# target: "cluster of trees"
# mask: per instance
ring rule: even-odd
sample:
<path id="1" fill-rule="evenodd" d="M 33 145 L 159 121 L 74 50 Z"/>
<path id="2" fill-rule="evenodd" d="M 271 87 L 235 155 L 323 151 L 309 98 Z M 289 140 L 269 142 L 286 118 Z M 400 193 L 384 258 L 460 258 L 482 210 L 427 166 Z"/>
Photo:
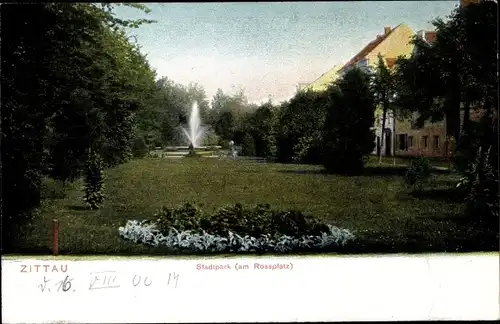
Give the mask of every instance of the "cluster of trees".
<path id="1" fill-rule="evenodd" d="M 498 203 L 498 68 L 497 19 L 498 5 L 496 1 L 481 1 L 477 4 L 473 4 L 453 10 L 447 21 L 438 19 L 433 22 L 437 32 L 436 42 L 428 44 L 419 39 L 415 39 L 416 55 L 408 59 L 400 59 L 394 78 L 396 92 L 395 105 L 403 112 L 417 112 L 418 121 L 421 125 L 426 120 L 445 120 L 447 133 L 450 143 L 456 143 L 452 148 L 455 168 L 463 175 L 462 182 L 466 195 L 467 213 L 498 221 L 499 208 Z"/>
<path id="2" fill-rule="evenodd" d="M 201 116 L 212 128 L 207 140 L 214 144 L 230 138 L 245 110 L 252 108 L 242 93 L 230 96 L 219 91 L 212 102 L 214 109 L 209 109 L 210 105 L 203 88 L 194 82 L 185 87 L 166 78 L 156 79 L 156 74 L 132 38 L 128 37 L 128 29 L 153 22 L 147 19 L 123 20 L 114 15 L 116 6 L 125 5 L 146 13 L 150 10 L 142 4 L 41 3 L 37 4 L 2 6 L 2 124 L 2 242 L 6 249 L 34 208 L 40 205 L 44 178 L 52 178 L 64 184 L 83 177 L 85 181 L 85 202 L 92 208 L 97 208 L 104 202 L 103 169 L 115 166 L 133 157 L 142 155 L 156 146 L 186 143 L 178 127 L 187 124 L 192 103 L 196 101 L 199 105 Z"/>
<path id="3" fill-rule="evenodd" d="M 25 5 L 2 5 L 2 164 L 2 241 L 6 247 L 18 230 L 18 226 L 31 209 L 39 205 L 42 178 L 46 176 L 67 182 L 86 174 L 88 190 L 102 183 L 100 166 L 109 167 L 126 161 L 132 154 L 132 143 L 138 132 L 137 116 L 151 110 L 151 99 L 156 92 L 155 74 L 137 45 L 130 41 L 125 30 L 152 22 L 146 19 L 132 20 L 122 20 L 113 15 L 113 4 L 42 3 Z M 86 198 L 90 205 L 96 207 L 102 202 L 102 195 L 90 190 Z M 148 11 L 142 4 L 126 4 L 139 10 Z"/>
<path id="4" fill-rule="evenodd" d="M 299 92 L 290 100 L 275 106 L 269 103 L 261 106 L 249 115 L 240 131 L 246 134 L 240 143 L 250 148 L 243 151 L 258 155 L 271 157 L 281 162 L 299 161 L 303 163 L 324 164 L 328 171 L 347 173 L 359 172 L 363 167 L 364 156 L 372 152 L 374 136 L 370 129 L 373 125 L 375 107 L 381 107 L 384 125 L 388 112 L 392 111 L 399 118 L 417 116 L 416 126 L 422 126 L 425 121 L 437 122 L 444 119 L 455 168 L 463 175 L 461 183 L 466 194 L 467 210 L 472 214 L 498 220 L 498 110 L 497 23 L 497 1 L 482 1 L 455 9 L 445 21 L 437 19 L 433 22 L 438 36 L 431 44 L 419 38 L 414 38 L 415 52 L 411 57 L 398 59 L 395 69 L 388 69 L 381 57 L 375 70 L 364 73 L 353 69 L 323 92 Z"/>

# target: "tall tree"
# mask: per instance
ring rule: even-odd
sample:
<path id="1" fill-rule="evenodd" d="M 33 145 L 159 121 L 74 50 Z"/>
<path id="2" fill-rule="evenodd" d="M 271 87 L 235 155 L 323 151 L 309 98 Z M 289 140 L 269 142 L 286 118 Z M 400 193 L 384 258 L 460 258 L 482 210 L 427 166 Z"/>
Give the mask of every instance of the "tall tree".
<path id="1" fill-rule="evenodd" d="M 328 89 L 328 113 L 324 127 L 324 166 L 328 172 L 344 174 L 359 174 L 363 168 L 366 155 L 370 154 L 375 146 L 372 128 L 374 122 L 375 104 L 373 93 L 370 86 L 370 76 L 359 69 L 354 69 L 347 72 L 345 76 Z"/>
<path id="2" fill-rule="evenodd" d="M 372 83 L 372 88 L 373 90 L 375 103 L 382 107 L 382 125 L 380 142 L 385 144 L 386 128 L 386 122 L 387 114 L 390 109 L 394 109 L 393 102 L 397 89 L 394 74 L 387 66 L 383 57 L 379 54 L 378 59 L 378 64 L 373 74 Z M 382 163 L 382 156 L 380 148 L 377 148 L 377 153 L 379 157 L 379 163 Z"/>
<path id="3" fill-rule="evenodd" d="M 301 156 L 299 160 L 304 163 L 321 163 L 321 140 L 322 136 L 321 131 L 325 121 L 326 115 L 326 93 L 308 90 L 299 92 L 287 102 L 281 105 L 279 116 L 278 152 L 278 159 L 282 162 L 290 162 L 297 159 L 297 153 L 302 152 Z"/>
<path id="4" fill-rule="evenodd" d="M 111 4 L 51 4 L 9 5 L 2 6 L 2 111 L 2 156 L 4 196 L 3 213 L 3 225 L 5 229 L 21 223 L 21 216 L 40 203 L 40 181 L 43 174 L 50 174 L 63 180 L 71 179 L 80 175 L 87 157 L 85 152 L 92 147 L 102 156 L 105 151 L 109 152 L 108 161 L 120 161 L 119 152 L 113 148 L 120 147 L 126 152 L 134 114 L 142 107 L 142 100 L 148 96 L 151 83 L 154 79 L 154 75 L 136 49 L 126 42 L 120 26 L 124 24 L 139 25 L 143 22 L 121 21 L 113 16 Z M 104 151 L 106 143 L 113 149 Z M 5 233 L 15 233 L 6 229 Z"/>

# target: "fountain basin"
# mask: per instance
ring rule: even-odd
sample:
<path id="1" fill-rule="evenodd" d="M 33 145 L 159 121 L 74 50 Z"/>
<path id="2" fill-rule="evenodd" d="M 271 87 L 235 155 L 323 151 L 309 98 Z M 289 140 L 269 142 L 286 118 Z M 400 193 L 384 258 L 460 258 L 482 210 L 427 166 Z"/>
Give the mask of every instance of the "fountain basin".
<path id="1" fill-rule="evenodd" d="M 189 146 L 168 146 L 164 148 L 163 151 L 169 151 L 173 152 L 178 151 L 189 151 Z M 222 146 L 200 146 L 193 149 L 196 151 L 216 150 L 222 149 Z"/>

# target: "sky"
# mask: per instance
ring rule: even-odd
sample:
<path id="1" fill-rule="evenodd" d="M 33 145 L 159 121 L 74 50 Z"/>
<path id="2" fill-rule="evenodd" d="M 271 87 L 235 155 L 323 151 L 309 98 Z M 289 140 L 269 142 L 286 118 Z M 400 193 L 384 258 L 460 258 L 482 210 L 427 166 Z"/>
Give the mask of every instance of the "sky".
<path id="1" fill-rule="evenodd" d="M 336 65 L 345 63 L 388 26 L 394 27 L 401 23 L 405 23 L 416 32 L 422 29 L 433 30 L 431 21 L 437 17 L 446 18 L 460 1 L 405 1 L 293 2 L 149 3 L 145 4 L 153 11 L 147 14 L 132 8 L 119 6 L 115 11 L 120 18 L 145 18 L 158 21 L 152 24 L 144 25 L 131 31 L 159 78 L 164 76 L 184 85 L 195 82 L 203 86 L 210 101 L 219 87 L 227 94 L 244 90 L 249 102 L 259 103 L 271 99 L 277 103 L 294 95 L 299 82 L 311 82 Z"/>

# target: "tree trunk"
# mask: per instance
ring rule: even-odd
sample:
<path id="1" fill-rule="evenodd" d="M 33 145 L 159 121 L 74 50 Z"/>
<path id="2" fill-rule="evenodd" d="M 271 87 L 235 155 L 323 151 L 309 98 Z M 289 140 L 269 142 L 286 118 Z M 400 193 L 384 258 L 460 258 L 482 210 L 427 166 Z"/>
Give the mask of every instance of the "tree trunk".
<path id="1" fill-rule="evenodd" d="M 393 109 L 392 115 L 393 119 L 393 141 L 392 148 L 393 162 L 393 166 L 397 165 L 396 164 L 396 141 L 397 137 L 396 130 L 396 111 Z"/>
<path id="2" fill-rule="evenodd" d="M 461 102 L 460 97 L 460 93 L 459 91 L 451 93 L 447 99 L 445 103 L 446 134 L 446 135 L 454 137 L 454 138 L 457 143 L 460 139 L 460 104 Z"/>
<path id="3" fill-rule="evenodd" d="M 385 133 L 385 129 L 387 110 L 387 104 L 386 100 L 384 100 L 383 105 L 383 116 L 381 134 L 381 138 L 380 142 L 381 144 L 379 158 L 379 164 L 383 163 L 382 162 L 382 145 L 384 145 L 385 141 L 384 143 L 385 138 L 384 137 Z"/>
<path id="4" fill-rule="evenodd" d="M 467 135 L 469 122 L 470 122 L 470 102 L 467 98 L 464 104 L 464 115 L 462 125 L 462 133 L 463 135 Z"/>

